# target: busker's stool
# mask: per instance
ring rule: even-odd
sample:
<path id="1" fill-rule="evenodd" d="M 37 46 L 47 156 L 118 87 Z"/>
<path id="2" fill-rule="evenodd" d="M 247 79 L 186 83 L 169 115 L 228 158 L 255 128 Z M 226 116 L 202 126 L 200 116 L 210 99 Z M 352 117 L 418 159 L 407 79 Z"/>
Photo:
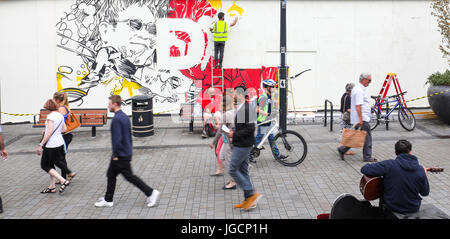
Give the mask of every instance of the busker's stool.
<path id="1" fill-rule="evenodd" d="M 449 215 L 448 215 L 444 212 L 435 206 L 431 204 L 422 204 L 418 212 L 414 213 L 404 214 L 393 212 L 388 209 L 385 207 L 383 207 L 385 213 L 389 218 L 394 219 L 450 219 Z"/>

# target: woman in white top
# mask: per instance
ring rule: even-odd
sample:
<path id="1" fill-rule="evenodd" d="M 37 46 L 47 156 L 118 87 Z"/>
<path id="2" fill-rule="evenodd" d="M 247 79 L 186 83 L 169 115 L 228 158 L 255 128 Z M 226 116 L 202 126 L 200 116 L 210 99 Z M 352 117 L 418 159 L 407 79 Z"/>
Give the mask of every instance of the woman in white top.
<path id="1" fill-rule="evenodd" d="M 60 110 L 58 110 L 63 116 L 64 117 L 64 121 L 67 122 L 67 117 L 68 119 L 71 112 L 69 105 L 68 97 L 67 93 L 57 92 L 53 94 L 53 99 L 57 104 Z M 63 138 L 65 143 L 65 156 L 59 159 L 64 161 L 60 163 L 67 165 L 66 155 L 68 150 L 69 145 L 71 142 L 73 138 L 73 136 L 72 132 L 66 132 L 63 134 Z M 71 172 L 61 171 L 61 176 L 66 179 L 66 177 L 69 181 L 73 181 L 73 179 L 76 175 L 76 173 Z M 54 164 L 58 166 L 59 162 Z"/>
<path id="2" fill-rule="evenodd" d="M 51 112 L 47 115 L 47 119 L 45 125 L 45 132 L 37 150 L 39 156 L 42 152 L 41 163 L 41 168 L 50 175 L 50 186 L 42 191 L 40 193 L 55 193 L 55 178 L 62 183 L 59 191 L 61 195 L 70 183 L 70 181 L 64 179 L 55 169 L 55 165 L 62 169 L 66 170 L 69 174 L 71 173 L 66 164 L 62 163 L 61 157 L 64 157 L 64 140 L 62 134 L 66 129 L 63 115 L 58 112 L 58 106 L 54 100 L 50 99 L 45 103 L 44 108 Z"/>

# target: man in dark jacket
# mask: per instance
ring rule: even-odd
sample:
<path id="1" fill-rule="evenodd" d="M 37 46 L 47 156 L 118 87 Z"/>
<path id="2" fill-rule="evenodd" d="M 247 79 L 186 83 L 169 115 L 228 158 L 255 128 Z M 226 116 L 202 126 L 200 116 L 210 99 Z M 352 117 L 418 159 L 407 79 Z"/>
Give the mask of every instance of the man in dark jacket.
<path id="1" fill-rule="evenodd" d="M 405 140 L 400 140 L 395 145 L 395 150 L 397 157 L 395 160 L 387 160 L 373 164 L 367 164 L 361 168 L 361 173 L 367 176 L 383 177 L 384 181 L 384 191 L 383 198 L 385 205 L 390 211 L 404 214 L 417 212 L 420 208 L 422 198 L 418 195 L 428 196 L 430 190 L 425 168 L 419 164 L 417 157 L 411 154 L 412 147 L 411 143 Z"/>
<path id="2" fill-rule="evenodd" d="M 130 120 L 126 114 L 121 110 L 122 100 L 119 95 L 114 95 L 109 98 L 109 103 L 108 107 L 110 111 L 115 113 L 113 120 L 112 118 L 111 129 L 112 151 L 111 161 L 107 173 L 107 190 L 104 198 L 100 198 L 95 204 L 96 207 L 113 207 L 113 199 L 116 183 L 116 178 L 119 174 L 123 175 L 125 179 L 140 189 L 147 197 L 147 206 L 152 207 L 156 204 L 160 196 L 160 192 L 151 188 L 147 185 L 139 178 L 132 173 L 131 165 L 132 153 L 132 146 L 131 125 Z"/>
<path id="3" fill-rule="evenodd" d="M 234 206 L 234 208 L 239 208 L 244 210 L 248 210 L 256 207 L 258 201 L 262 196 L 262 195 L 254 191 L 250 178 L 248 168 L 248 161 L 250 152 L 252 147 L 255 142 L 255 135 L 256 109 L 250 106 L 246 92 L 246 87 L 239 86 L 235 88 L 238 105 L 235 118 L 235 128 L 228 133 L 228 137 L 232 138 L 233 149 L 229 168 L 229 172 L 231 176 L 240 188 L 241 187 L 244 191 L 245 200 L 240 204 Z"/>

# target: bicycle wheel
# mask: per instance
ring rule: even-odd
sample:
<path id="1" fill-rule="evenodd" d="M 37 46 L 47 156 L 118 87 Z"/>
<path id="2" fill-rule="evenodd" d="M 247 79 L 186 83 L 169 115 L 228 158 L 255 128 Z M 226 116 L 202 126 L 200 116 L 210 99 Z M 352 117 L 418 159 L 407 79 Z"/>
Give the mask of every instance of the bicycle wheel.
<path id="1" fill-rule="evenodd" d="M 379 125 L 379 119 L 381 114 L 378 111 L 378 109 L 372 108 L 371 111 L 371 118 L 369 123 L 371 128 L 371 132 L 372 131 Z"/>
<path id="2" fill-rule="evenodd" d="M 412 112 L 407 108 L 400 106 L 399 110 L 398 111 L 398 119 L 401 125 L 405 130 L 409 131 L 413 131 L 416 125 L 416 121 L 414 116 Z"/>
<path id="3" fill-rule="evenodd" d="M 282 133 L 278 133 L 274 138 L 271 148 L 272 153 L 275 159 L 283 165 L 292 167 L 298 165 L 303 162 L 306 157 L 307 153 L 307 146 L 306 142 L 302 136 L 294 131 L 288 130 Z"/>

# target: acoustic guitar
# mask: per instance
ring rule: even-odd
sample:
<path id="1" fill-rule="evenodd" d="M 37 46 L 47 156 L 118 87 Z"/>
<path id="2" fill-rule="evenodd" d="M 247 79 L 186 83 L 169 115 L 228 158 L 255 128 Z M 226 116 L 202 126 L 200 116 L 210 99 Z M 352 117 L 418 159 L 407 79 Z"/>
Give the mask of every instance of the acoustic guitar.
<path id="1" fill-rule="evenodd" d="M 360 181 L 360 190 L 365 199 L 369 201 L 379 199 L 383 193 L 383 178 L 381 177 L 372 177 L 364 175 L 363 175 Z M 426 170 L 431 173 L 440 173 L 444 171 L 444 169 L 442 168 L 427 168 Z"/>

